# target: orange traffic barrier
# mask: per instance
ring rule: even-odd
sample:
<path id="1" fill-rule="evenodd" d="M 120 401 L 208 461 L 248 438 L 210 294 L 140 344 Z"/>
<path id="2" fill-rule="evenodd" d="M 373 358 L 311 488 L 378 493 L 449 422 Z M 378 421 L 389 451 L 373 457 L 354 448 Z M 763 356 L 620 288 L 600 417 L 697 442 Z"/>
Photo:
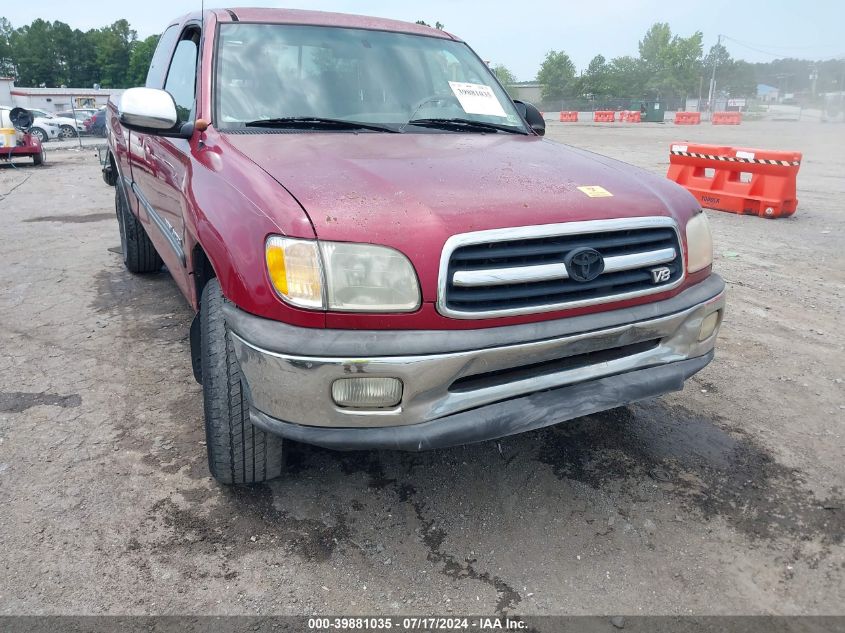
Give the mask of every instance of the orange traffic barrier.
<path id="1" fill-rule="evenodd" d="M 696 125 L 701 123 L 701 112 L 676 112 L 675 116 L 674 123 L 678 125 Z"/>
<path id="2" fill-rule="evenodd" d="M 578 122 L 578 111 L 560 111 L 560 122 Z"/>
<path id="3" fill-rule="evenodd" d="M 675 143 L 670 146 L 670 164 L 667 177 L 685 188 L 694 195 L 703 207 L 739 214 L 751 214 L 767 218 L 787 217 L 793 214 L 797 209 L 796 182 L 802 158 L 802 152 L 781 151 L 683 143 Z"/>
<path id="4" fill-rule="evenodd" d="M 641 122 L 641 111 L 637 110 L 631 111 L 627 110 L 620 112 L 620 122 L 638 123 Z"/>
<path id="5" fill-rule="evenodd" d="M 594 122 L 615 122 L 615 111 L 594 111 Z"/>
<path id="6" fill-rule="evenodd" d="M 730 112 L 713 112 L 711 119 L 711 123 L 714 125 L 739 125 L 742 119 L 741 112 L 737 111 L 732 111 Z"/>

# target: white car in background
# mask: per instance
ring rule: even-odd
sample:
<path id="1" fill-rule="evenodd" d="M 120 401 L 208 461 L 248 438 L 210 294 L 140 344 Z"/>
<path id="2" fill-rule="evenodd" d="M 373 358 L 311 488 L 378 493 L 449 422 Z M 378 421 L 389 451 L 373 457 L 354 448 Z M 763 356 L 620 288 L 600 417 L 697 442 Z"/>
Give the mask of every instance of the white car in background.
<path id="1" fill-rule="evenodd" d="M 59 138 L 61 133 L 60 126 L 54 119 L 46 118 L 37 115 L 35 110 L 29 110 L 33 113 L 34 119 L 33 124 L 29 131 L 32 135 L 39 139 L 40 143 L 46 143 L 47 141 Z M 9 106 L 0 106 L 0 111 L 3 111 L 6 116 L 2 118 L 8 118 L 9 113 L 13 108 Z"/>
<path id="2" fill-rule="evenodd" d="M 59 138 L 64 139 L 75 138 L 80 132 L 84 131 L 84 125 L 77 120 L 71 117 L 63 117 L 43 110 L 31 108 L 27 108 L 33 115 L 37 119 L 48 119 L 54 125 L 59 126 Z"/>
<path id="3" fill-rule="evenodd" d="M 81 109 L 69 110 L 64 110 L 56 113 L 54 117 L 61 118 L 70 118 L 75 119 L 77 132 L 81 134 L 87 133 L 84 122 L 93 116 L 98 111 L 94 108 L 79 108 Z"/>

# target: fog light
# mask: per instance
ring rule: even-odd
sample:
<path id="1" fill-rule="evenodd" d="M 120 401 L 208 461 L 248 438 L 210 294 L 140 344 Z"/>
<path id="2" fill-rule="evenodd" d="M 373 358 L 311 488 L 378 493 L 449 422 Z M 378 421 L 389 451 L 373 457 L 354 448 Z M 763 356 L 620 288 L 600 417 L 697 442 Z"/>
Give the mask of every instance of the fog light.
<path id="1" fill-rule="evenodd" d="M 332 384 L 332 398 L 337 405 L 343 407 L 368 408 L 384 408 L 396 406 L 401 401 L 403 388 L 402 381 L 396 378 L 382 377 L 363 377 L 359 378 L 339 379 Z"/>
<path id="2" fill-rule="evenodd" d="M 698 340 L 703 341 L 710 337 L 716 329 L 719 321 L 719 316 L 720 312 L 716 311 L 704 318 L 701 325 Z"/>

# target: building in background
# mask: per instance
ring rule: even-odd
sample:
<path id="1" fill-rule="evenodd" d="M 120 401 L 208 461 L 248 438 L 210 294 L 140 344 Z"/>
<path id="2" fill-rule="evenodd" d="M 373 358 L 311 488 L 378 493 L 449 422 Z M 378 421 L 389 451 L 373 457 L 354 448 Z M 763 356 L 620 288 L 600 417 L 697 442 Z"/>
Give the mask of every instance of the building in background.
<path id="1" fill-rule="evenodd" d="M 113 95 L 117 96 L 122 93 L 122 89 L 51 88 L 34 88 L 18 87 L 14 85 L 14 80 L 10 78 L 0 77 L 0 105 L 17 106 L 27 108 L 33 108 L 53 112 L 68 110 L 72 108 L 98 108 L 106 105 L 109 99 Z"/>
<path id="2" fill-rule="evenodd" d="M 535 104 L 539 104 L 542 100 L 542 84 L 535 81 L 530 81 L 528 82 L 518 82 L 509 88 L 514 90 L 517 94 L 517 98 Z"/>
<path id="3" fill-rule="evenodd" d="M 757 97 L 760 101 L 767 102 L 778 102 L 779 98 L 779 89 L 775 87 L 765 84 L 757 84 Z"/>
<path id="4" fill-rule="evenodd" d="M 14 84 L 12 79 L 7 77 L 0 77 L 0 105 L 13 105 L 11 93 L 11 88 Z"/>

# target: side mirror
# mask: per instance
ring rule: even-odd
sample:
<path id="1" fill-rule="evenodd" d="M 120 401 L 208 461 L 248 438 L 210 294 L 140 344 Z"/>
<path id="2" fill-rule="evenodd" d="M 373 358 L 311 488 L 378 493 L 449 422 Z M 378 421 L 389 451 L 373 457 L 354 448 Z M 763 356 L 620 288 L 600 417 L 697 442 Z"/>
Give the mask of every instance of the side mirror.
<path id="1" fill-rule="evenodd" d="M 545 136 L 545 122 L 540 112 L 536 107 L 529 103 L 518 100 L 514 100 L 514 104 L 516 105 L 518 111 L 537 135 L 541 136 Z"/>
<path id="2" fill-rule="evenodd" d="M 174 99 L 169 93 L 163 90 L 141 87 L 128 89 L 122 93 L 118 109 L 119 119 L 122 125 L 131 130 L 149 134 L 184 137 L 189 136 L 193 129 L 193 124 L 178 126 L 178 116 Z"/>

